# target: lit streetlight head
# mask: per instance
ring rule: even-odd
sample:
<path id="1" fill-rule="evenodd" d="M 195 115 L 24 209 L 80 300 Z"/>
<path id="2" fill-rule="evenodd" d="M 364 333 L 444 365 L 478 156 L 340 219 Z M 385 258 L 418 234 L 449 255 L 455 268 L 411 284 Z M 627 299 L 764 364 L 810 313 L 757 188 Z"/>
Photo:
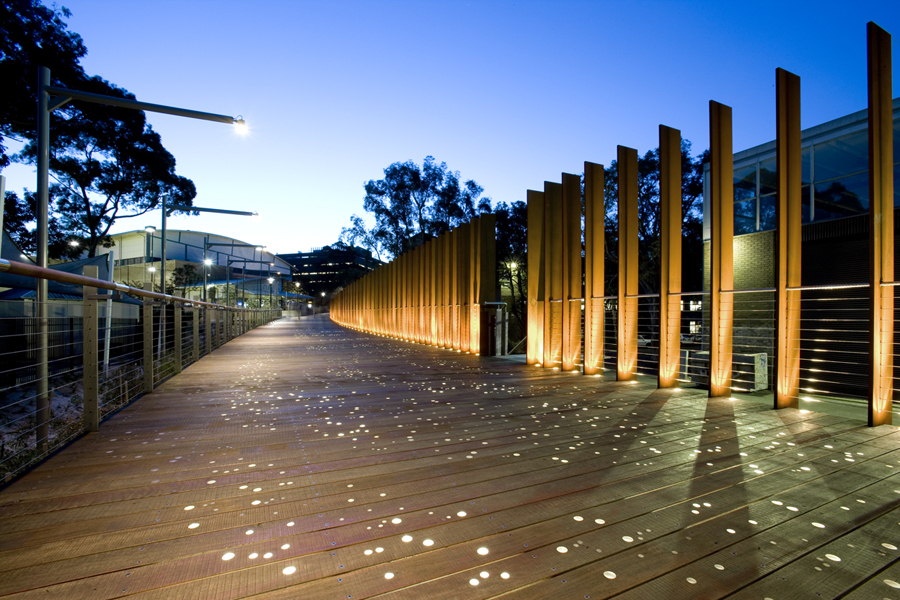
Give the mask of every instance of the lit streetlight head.
<path id="1" fill-rule="evenodd" d="M 274 278 L 270 277 L 268 279 L 268 283 L 271 284 L 274 282 Z"/>
<path id="2" fill-rule="evenodd" d="M 154 273 L 156 272 L 156 268 L 151 266 L 148 269 L 149 272 Z"/>
<path id="3" fill-rule="evenodd" d="M 145 227 L 145 232 L 151 234 L 155 232 L 157 228 L 154 226 L 150 225 Z"/>
<path id="4" fill-rule="evenodd" d="M 321 296 L 324 297 L 326 295 L 325 292 L 321 292 Z"/>
<path id="5" fill-rule="evenodd" d="M 240 114 L 234 121 L 235 131 L 240 135 L 245 135 L 248 133 L 248 129 L 246 123 Z"/>
<path id="6" fill-rule="evenodd" d="M 79 244 L 80 243 L 76 240 L 71 240 L 68 242 L 70 246 L 75 247 L 77 247 Z"/>
<path id="7" fill-rule="evenodd" d="M 204 264 L 209 265 L 207 266 L 212 265 L 212 259 L 207 258 L 205 259 L 204 260 Z"/>

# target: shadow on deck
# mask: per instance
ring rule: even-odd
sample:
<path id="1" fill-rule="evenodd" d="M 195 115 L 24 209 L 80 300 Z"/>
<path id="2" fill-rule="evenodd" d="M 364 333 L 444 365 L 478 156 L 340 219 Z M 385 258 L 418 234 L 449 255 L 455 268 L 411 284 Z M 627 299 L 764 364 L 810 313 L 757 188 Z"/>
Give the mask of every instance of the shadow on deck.
<path id="1" fill-rule="evenodd" d="M 868 428 L 839 416 L 791 410 L 775 412 L 752 400 L 708 400 L 701 391 L 672 391 L 532 368 L 502 359 L 485 359 L 345 330 L 323 319 L 282 320 L 236 339 L 172 379 L 0 493 L 0 594 L 18 598 L 370 598 L 685 598 L 900 598 L 900 483 L 897 427 Z"/>

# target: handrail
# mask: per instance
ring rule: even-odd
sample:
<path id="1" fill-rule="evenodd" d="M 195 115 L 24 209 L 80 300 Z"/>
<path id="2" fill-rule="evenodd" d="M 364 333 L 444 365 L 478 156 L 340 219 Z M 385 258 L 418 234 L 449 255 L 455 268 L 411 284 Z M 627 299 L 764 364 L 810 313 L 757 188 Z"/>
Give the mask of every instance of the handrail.
<path id="1" fill-rule="evenodd" d="M 250 310 L 255 311 L 263 309 L 239 309 L 235 307 L 227 307 L 223 305 L 184 298 L 133 287 L 118 283 L 97 279 L 76 274 L 42 267 L 32 264 L 0 259 L 0 272 L 7 272 L 11 274 L 51 280 L 59 282 L 110 290 L 138 296 L 178 302 L 219 309 L 224 308 L 231 310 Z"/>

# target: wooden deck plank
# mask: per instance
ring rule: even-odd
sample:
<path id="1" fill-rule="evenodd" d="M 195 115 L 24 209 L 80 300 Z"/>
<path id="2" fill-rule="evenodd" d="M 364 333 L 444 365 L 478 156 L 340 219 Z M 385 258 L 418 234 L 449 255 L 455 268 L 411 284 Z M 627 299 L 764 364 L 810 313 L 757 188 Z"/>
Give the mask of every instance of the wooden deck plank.
<path id="1" fill-rule="evenodd" d="M 847 558 L 856 576 L 831 576 L 823 590 L 836 594 L 876 587 L 878 573 L 891 570 L 891 552 L 868 556 L 880 538 L 872 533 L 890 519 L 900 455 L 896 427 L 867 428 L 841 417 L 803 411 L 772 411 L 757 402 L 706 399 L 704 391 L 677 391 L 557 373 L 343 330 L 323 320 L 282 321 L 231 342 L 171 380 L 0 493 L 0 597 L 143 598 L 314 598 L 387 596 L 397 598 L 571 597 L 650 594 L 714 597 L 769 590 L 782 572 L 804 590 L 819 563 L 814 553 L 836 554 L 840 544 L 853 543 L 867 559 Z M 810 515 L 837 510 L 853 515 L 850 520 L 795 544 Z M 767 568 L 726 558 L 736 548 L 749 557 L 773 539 L 766 549 Z M 719 574 L 688 584 L 691 572 Z M 756 519 L 760 526 L 735 527 L 736 520 Z"/>

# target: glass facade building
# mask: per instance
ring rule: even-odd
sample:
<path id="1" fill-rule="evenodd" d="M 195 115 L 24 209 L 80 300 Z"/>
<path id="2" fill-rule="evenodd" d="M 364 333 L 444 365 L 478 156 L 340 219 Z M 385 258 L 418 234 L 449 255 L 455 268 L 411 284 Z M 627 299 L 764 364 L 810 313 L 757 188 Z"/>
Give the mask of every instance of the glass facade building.
<path id="1" fill-rule="evenodd" d="M 868 213 L 869 203 L 867 112 L 864 110 L 802 131 L 802 167 L 803 223 L 819 222 Z M 734 235 L 740 235 L 774 229 L 777 196 L 776 151 L 774 141 L 734 154 Z M 893 100 L 894 190 L 894 206 L 900 206 L 900 189 L 896 182 L 900 181 L 900 98 Z M 709 239 L 708 210 L 708 164 L 704 174 L 704 239 Z"/>

